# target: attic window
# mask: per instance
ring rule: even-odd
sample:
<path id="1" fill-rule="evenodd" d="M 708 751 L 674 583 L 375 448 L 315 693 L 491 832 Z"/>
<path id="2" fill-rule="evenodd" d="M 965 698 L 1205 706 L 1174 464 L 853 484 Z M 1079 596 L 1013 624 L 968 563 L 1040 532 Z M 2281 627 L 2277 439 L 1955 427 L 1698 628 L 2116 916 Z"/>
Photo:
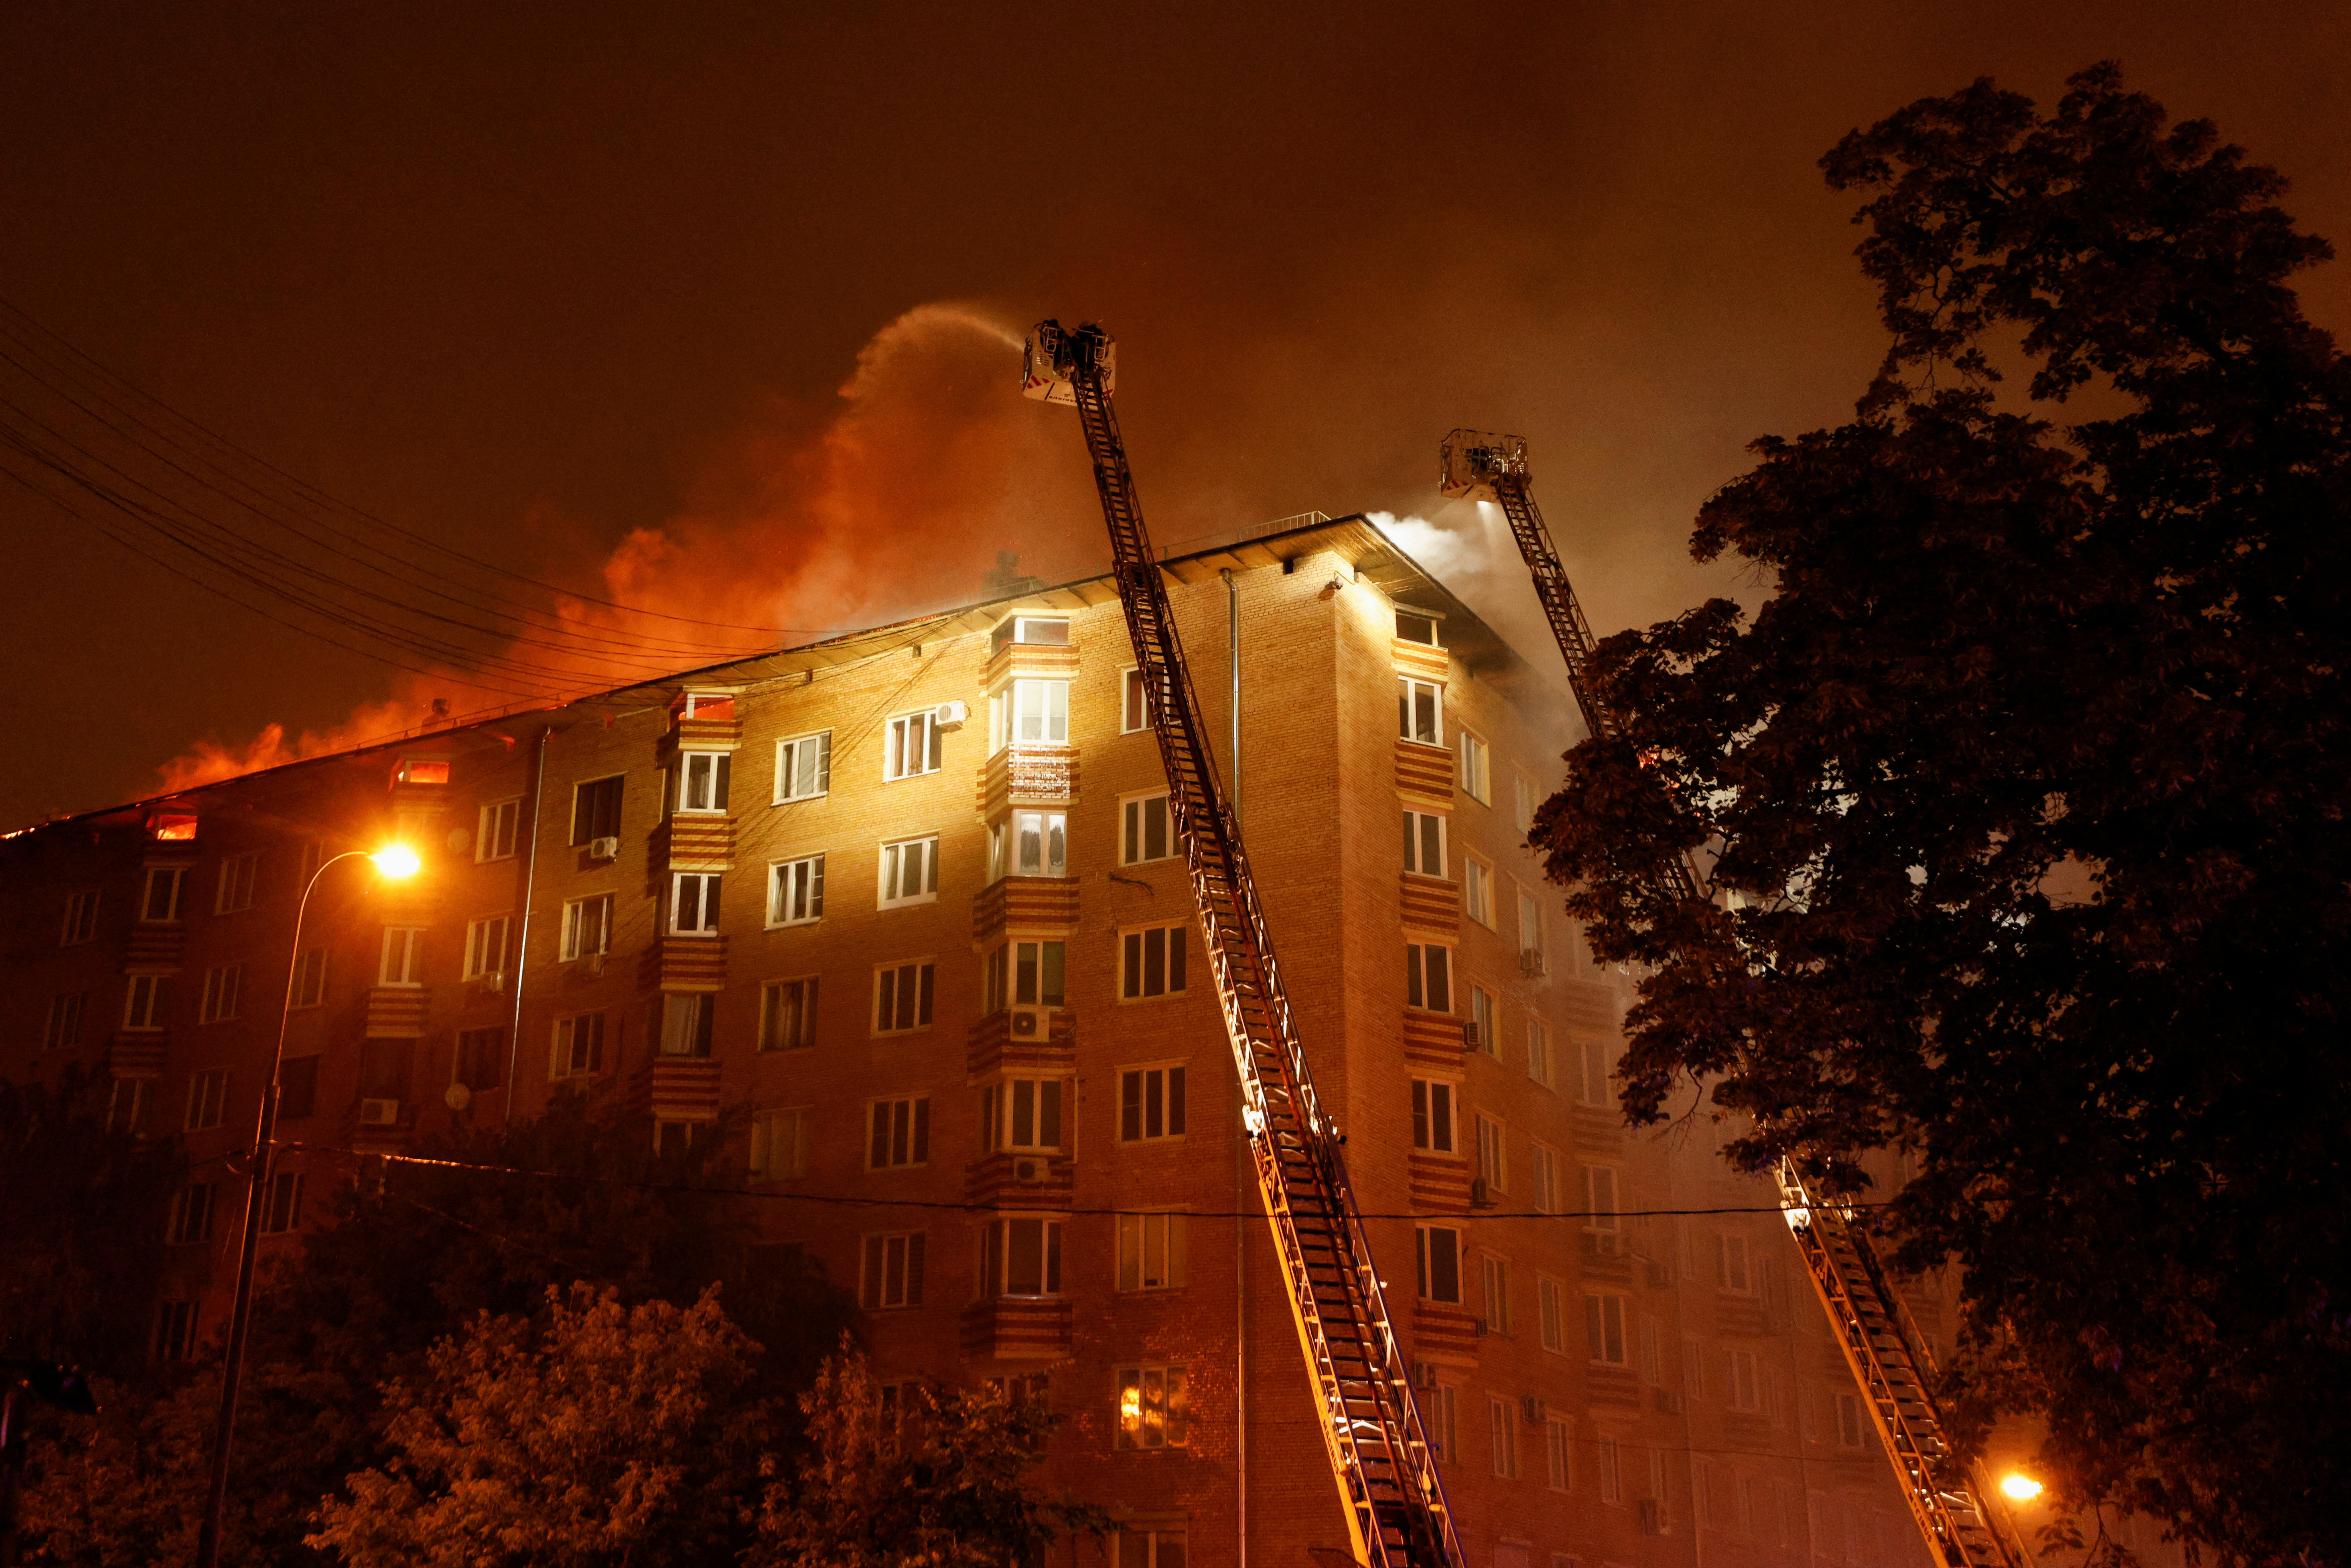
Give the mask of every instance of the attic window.
<path id="1" fill-rule="evenodd" d="M 147 824 L 151 841 L 161 842 L 193 842 L 197 837 L 198 817 L 191 812 L 159 812 L 151 816 Z"/>
<path id="2" fill-rule="evenodd" d="M 450 762 L 444 758 L 407 758 L 402 759 L 395 777 L 395 782 L 404 785 L 446 785 L 450 779 Z"/>
<path id="3" fill-rule="evenodd" d="M 991 637 L 991 656 L 1015 643 L 1030 645 L 1068 645 L 1070 642 L 1069 622 L 1064 619 L 1020 616 L 1008 619 L 996 626 Z"/>
<path id="4" fill-rule="evenodd" d="M 703 693 L 688 692 L 684 695 L 681 717 L 719 722 L 732 721 L 736 718 L 735 695 L 730 693 Z"/>
<path id="5" fill-rule="evenodd" d="M 1395 612 L 1395 635 L 1398 639 L 1435 646 L 1439 643 L 1437 618 L 1399 607 Z"/>

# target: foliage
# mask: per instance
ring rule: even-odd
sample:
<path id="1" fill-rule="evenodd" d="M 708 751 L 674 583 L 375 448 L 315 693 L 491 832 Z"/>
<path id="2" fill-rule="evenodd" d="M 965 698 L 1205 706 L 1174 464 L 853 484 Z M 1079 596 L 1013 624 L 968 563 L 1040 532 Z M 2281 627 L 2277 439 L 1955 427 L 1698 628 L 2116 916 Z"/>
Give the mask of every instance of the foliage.
<path id="1" fill-rule="evenodd" d="M 1750 1167 L 1793 1152 L 1834 1185 L 1861 1186 L 1860 1153 L 1894 1145 L 1925 1158 L 1886 1219 L 1906 1265 L 1963 1264 L 1967 1349 L 1955 1383 L 1972 1423 L 2006 1409 L 2039 1416 L 2064 1499 L 2152 1512 L 2230 1562 L 2342 1563 L 2341 1499 L 2351 1494 L 2351 1089 L 2343 1033 L 2351 995 L 2351 761 L 2344 674 L 2351 665 L 2351 371 L 2285 281 L 2331 253 L 2274 205 L 2284 183 L 2196 120 L 2175 125 L 2107 65 L 2078 75 L 2053 114 L 1988 83 L 1910 105 L 1823 160 L 1832 186 L 1869 193 L 1860 254 L 1891 337 L 1886 361 L 1847 425 L 1755 444 L 1758 464 L 1702 509 L 1694 553 L 1733 552 L 1762 568 L 1774 591 L 1750 622 L 1727 601 L 1603 643 L 1597 673 L 1628 721 L 1623 744 L 1583 743 L 1533 835 L 1602 958 L 1646 965 L 1622 1072 L 1629 1114 L 1668 1115 L 1693 1082 L 1757 1122 L 1732 1153 Z M 1666 854 L 1699 852 L 1740 907 L 1675 907 L 1646 873 Z M 2032 366 L 2022 400 L 2000 372 Z"/>
<path id="2" fill-rule="evenodd" d="M 898 1402 L 886 1406 L 864 1357 L 846 1339 L 800 1400 L 811 1441 L 789 1483 L 772 1464 L 755 1546 L 745 1560 L 749 1568 L 994 1568 L 1030 1559 L 1061 1532 L 1106 1530 L 1110 1516 L 1090 1505 L 1037 1496 L 1020 1479 L 1059 1419 L 1040 1403 L 1011 1403 L 997 1393 L 907 1384 Z"/>
<path id="3" fill-rule="evenodd" d="M 725 1559 L 755 1490 L 764 1410 L 735 1397 L 749 1380 L 758 1348 L 725 1316 L 715 1289 L 685 1310 L 659 1301 L 624 1308 L 614 1292 L 575 1287 L 569 1301 L 550 1288 L 542 1322 L 485 1314 L 430 1353 L 426 1375 L 388 1387 L 383 1419 L 392 1456 L 385 1466 L 349 1476 L 350 1499 L 328 1499 L 309 1545 L 333 1551 L 352 1568 L 533 1568 L 624 1563 L 647 1568 Z"/>

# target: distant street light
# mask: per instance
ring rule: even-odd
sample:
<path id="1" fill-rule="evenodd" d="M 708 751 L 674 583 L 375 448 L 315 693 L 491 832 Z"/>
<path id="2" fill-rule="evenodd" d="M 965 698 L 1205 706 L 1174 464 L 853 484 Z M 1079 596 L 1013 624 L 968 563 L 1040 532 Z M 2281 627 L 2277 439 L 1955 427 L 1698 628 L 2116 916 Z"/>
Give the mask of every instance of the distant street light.
<path id="1" fill-rule="evenodd" d="M 2018 1502 L 2029 1502 L 2040 1497 L 2044 1489 L 2041 1482 L 2022 1472 L 2011 1471 L 2000 1480 L 2000 1489 L 2008 1498 Z"/>
<path id="2" fill-rule="evenodd" d="M 404 880 L 421 870 L 422 860 L 411 846 L 396 842 L 375 852 L 349 851 L 322 862 L 305 886 L 298 912 L 277 1046 L 257 1116 L 256 1140 L 250 1164 L 243 1233 L 232 1320 L 223 1365 L 223 1382 L 213 1456 L 209 1490 L 196 1549 L 195 1568 L 217 1568 L 221 1529 L 242 1367 L 249 1325 L 259 1226 L 274 1162 L 274 1132 L 280 1090 L 279 1076 L 301 952 L 301 934 L 309 896 L 327 870 L 345 860 L 366 857 L 386 879 Z"/>

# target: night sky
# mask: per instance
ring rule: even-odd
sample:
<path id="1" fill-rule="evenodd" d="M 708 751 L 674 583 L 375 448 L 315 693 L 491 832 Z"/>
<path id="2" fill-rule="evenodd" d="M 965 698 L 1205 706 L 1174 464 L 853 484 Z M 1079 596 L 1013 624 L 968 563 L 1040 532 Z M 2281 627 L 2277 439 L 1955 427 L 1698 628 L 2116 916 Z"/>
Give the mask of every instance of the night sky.
<path id="1" fill-rule="evenodd" d="M 1155 536 L 1175 542 L 1308 509 L 1439 513 L 1435 444 L 1457 423 L 1528 434 L 1538 491 L 1596 624 L 1604 632 L 1750 583 L 1686 559 L 1694 507 L 1742 466 L 1748 440 L 1842 421 L 1881 352 L 1871 297 L 1851 261 L 1853 199 L 1824 189 L 1814 162 L 1844 131 L 1985 74 L 2050 104 L 2066 73 L 2108 56 L 2179 116 L 2202 115 L 2294 181 L 2286 206 L 2314 233 L 2351 237 L 2351 6 L 2311 5 L 109 5 L 16 2 L 0 13 L 0 298 L 163 401 L 334 497 L 520 573 L 704 618 L 810 630 L 883 620 L 977 590 L 998 549 L 1050 580 L 1092 572 L 1108 556 L 1074 419 L 1018 399 L 1018 353 L 987 328 L 1098 316 L 1121 340 L 1119 404 Z M 0 778 L 0 828 L 147 793 L 169 761 L 205 737 L 241 751 L 266 724 L 352 738 L 444 687 L 323 646 L 214 598 L 5 484 L 8 764 Z M 2351 324 L 2351 288 L 2339 264 L 2302 280 L 2307 311 L 2330 328 Z M 447 686 L 458 712 L 500 697 Z"/>

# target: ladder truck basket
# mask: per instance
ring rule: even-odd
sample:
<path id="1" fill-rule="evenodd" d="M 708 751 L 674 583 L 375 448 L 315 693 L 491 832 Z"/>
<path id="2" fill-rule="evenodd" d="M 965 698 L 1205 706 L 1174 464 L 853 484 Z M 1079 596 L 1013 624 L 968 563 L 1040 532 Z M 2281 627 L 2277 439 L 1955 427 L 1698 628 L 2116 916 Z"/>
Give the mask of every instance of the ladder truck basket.
<path id="1" fill-rule="evenodd" d="M 1113 339 L 1093 323 L 1085 323 L 1073 329 L 1063 329 L 1056 319 L 1047 319 L 1032 329 L 1025 342 L 1022 390 L 1025 396 L 1050 403 L 1074 404 L 1078 397 L 1071 377 L 1080 366 L 1099 371 L 1104 395 L 1114 392 L 1116 349 Z"/>
<path id="2" fill-rule="evenodd" d="M 1458 429 L 1447 434 L 1440 448 L 1440 485 L 1443 495 L 1449 498 L 1468 497 L 1489 502 L 1497 499 L 1495 481 L 1501 478 L 1524 484 L 1530 480 L 1525 437 Z"/>

